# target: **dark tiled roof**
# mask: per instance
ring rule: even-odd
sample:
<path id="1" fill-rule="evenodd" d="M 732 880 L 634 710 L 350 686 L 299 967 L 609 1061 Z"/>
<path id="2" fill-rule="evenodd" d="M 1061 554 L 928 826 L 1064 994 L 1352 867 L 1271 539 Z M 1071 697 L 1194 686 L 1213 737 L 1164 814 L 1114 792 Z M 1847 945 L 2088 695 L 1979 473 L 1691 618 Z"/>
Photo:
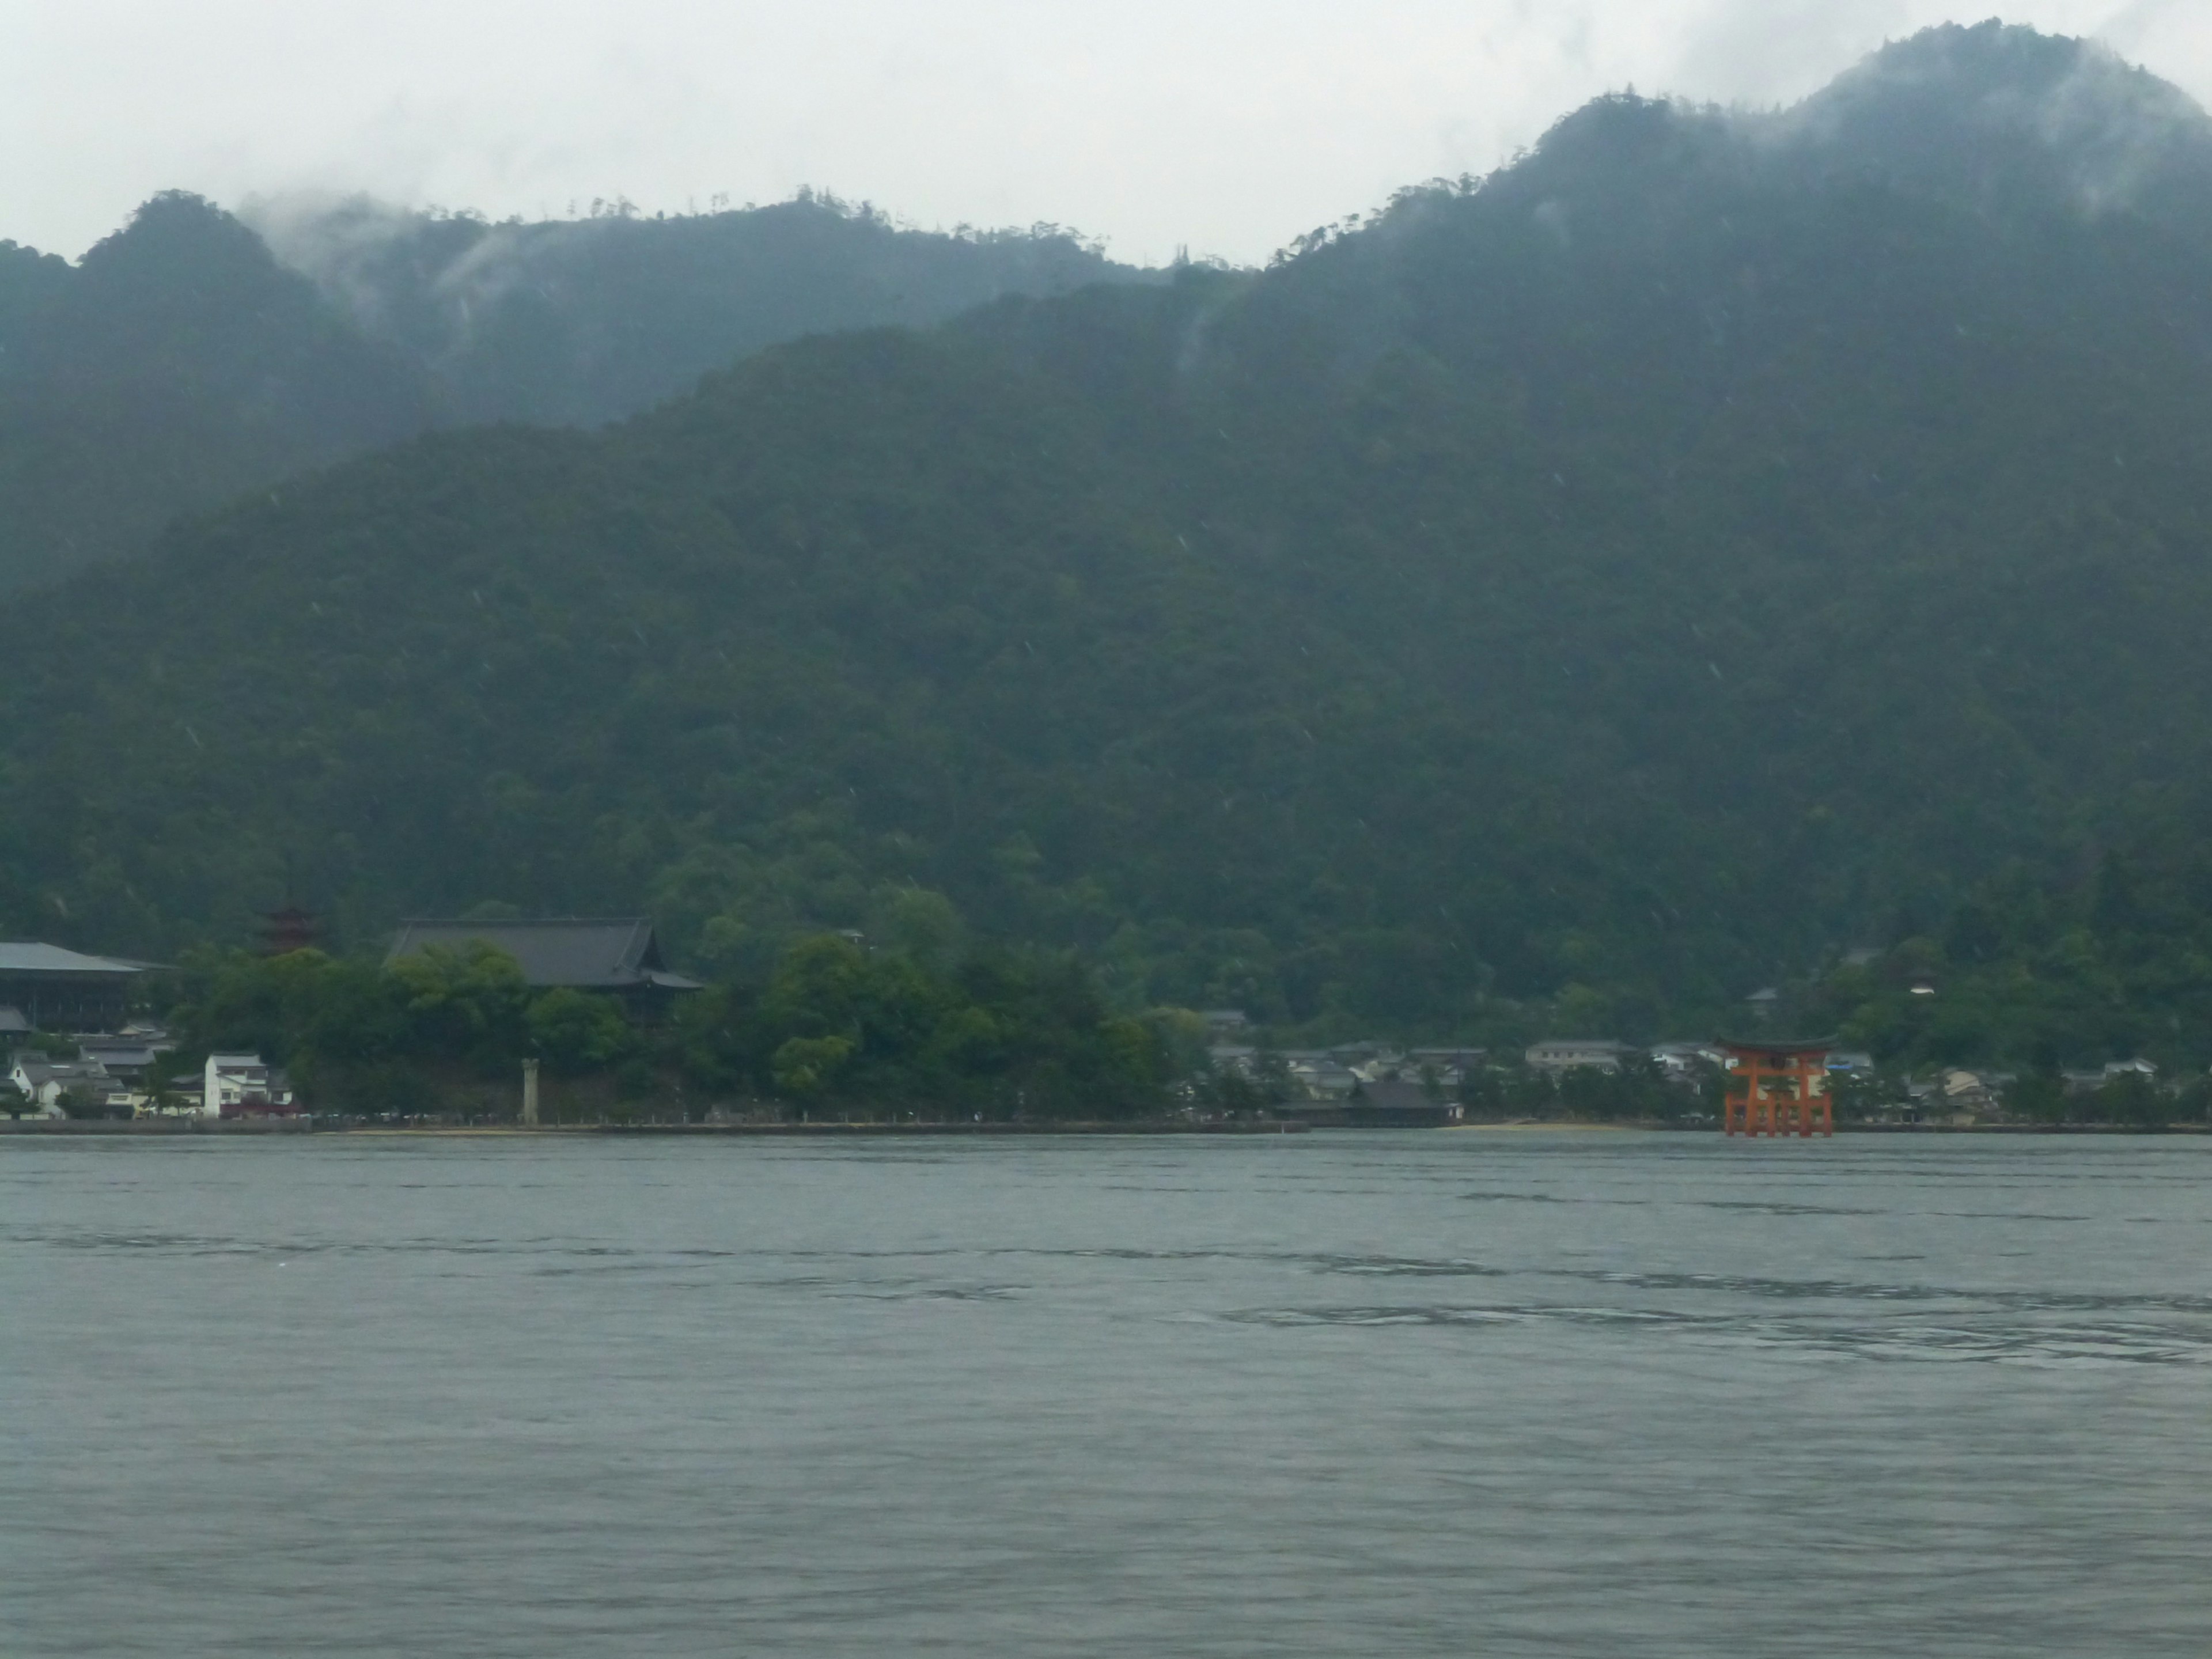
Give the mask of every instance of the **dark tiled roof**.
<path id="1" fill-rule="evenodd" d="M 488 944 L 514 957 L 533 988 L 569 987 L 598 990 L 624 990 L 650 986 L 665 989 L 697 989 L 696 982 L 667 972 L 650 921 L 644 918 L 484 921 L 416 919 L 403 923 L 386 957 L 386 964 L 431 945 L 457 947 L 475 940 Z"/>
<path id="2" fill-rule="evenodd" d="M 142 1067 L 151 1064 L 161 1050 L 149 1042 L 131 1038 L 119 1038 L 94 1036 L 78 1038 L 80 1053 L 82 1057 L 112 1066 Z M 4 1018 L 4 1011 L 0 1011 L 0 1018 Z"/>
<path id="3" fill-rule="evenodd" d="M 33 1088 L 49 1081 L 82 1080 L 104 1084 L 112 1081 L 106 1069 L 96 1062 L 59 1060 L 38 1060 L 25 1059 L 18 1061 L 17 1066 Z"/>
<path id="4" fill-rule="evenodd" d="M 146 964 L 105 957 L 88 956 L 40 942 L 0 942 L 0 972 L 13 974 L 74 974 L 125 975 L 143 972 Z"/>
<path id="5" fill-rule="evenodd" d="M 1347 1103 L 1351 1108 L 1376 1110 L 1443 1109 L 1449 1105 L 1449 1098 L 1440 1094 L 1433 1097 L 1417 1082 L 1384 1080 L 1363 1085 L 1359 1097 Z"/>

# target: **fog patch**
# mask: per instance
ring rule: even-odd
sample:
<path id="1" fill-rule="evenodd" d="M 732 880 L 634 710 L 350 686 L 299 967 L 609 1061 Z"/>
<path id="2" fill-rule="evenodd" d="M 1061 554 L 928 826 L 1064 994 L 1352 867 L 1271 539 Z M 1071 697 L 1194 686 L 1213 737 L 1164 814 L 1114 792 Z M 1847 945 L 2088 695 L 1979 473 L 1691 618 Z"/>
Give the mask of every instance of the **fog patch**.
<path id="1" fill-rule="evenodd" d="M 606 217 L 556 222 L 489 222 L 477 215 L 403 208 L 366 196 L 302 192 L 251 198 L 237 210 L 282 263 L 307 276 L 344 307 L 367 331 L 383 336 L 417 333 L 424 319 L 398 314 L 409 301 L 428 301 L 437 314 L 447 349 L 465 349 L 478 319 L 521 288 L 540 286 L 545 267 L 556 253 L 572 255 L 603 232 Z"/>
<path id="2" fill-rule="evenodd" d="M 1815 162 L 1831 158 L 1862 172 L 1870 167 L 1899 179 L 1962 186 L 1984 196 L 2025 183 L 2029 166 L 2090 216 L 2150 208 L 2170 191 L 2212 190 L 2212 118 L 2181 89 L 2125 61 L 2104 45 L 1990 21 L 1968 27 L 1946 24 L 1886 47 L 1812 97 L 1781 112 L 1737 112 L 1738 126 L 1765 151 Z"/>

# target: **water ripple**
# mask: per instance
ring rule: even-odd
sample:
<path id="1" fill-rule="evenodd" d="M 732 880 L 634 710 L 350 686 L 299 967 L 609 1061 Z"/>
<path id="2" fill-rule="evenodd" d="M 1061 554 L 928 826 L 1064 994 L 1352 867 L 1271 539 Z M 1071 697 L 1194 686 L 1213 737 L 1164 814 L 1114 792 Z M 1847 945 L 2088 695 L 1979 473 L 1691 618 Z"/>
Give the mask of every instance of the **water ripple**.
<path id="1" fill-rule="evenodd" d="M 1830 1322 L 1754 1314 L 1699 1313 L 1668 1309 L 1529 1304 L 1371 1305 L 1255 1308 L 1218 1315 L 1222 1322 L 1284 1328 L 1412 1327 L 1475 1328 L 1520 1326 L 1670 1333 L 1708 1342 L 1827 1353 L 1876 1361 L 1970 1362 L 2035 1364 L 2212 1365 L 2212 1329 L 2186 1324 L 2125 1321 L 2028 1322 L 1965 1317 L 1936 1322 Z"/>

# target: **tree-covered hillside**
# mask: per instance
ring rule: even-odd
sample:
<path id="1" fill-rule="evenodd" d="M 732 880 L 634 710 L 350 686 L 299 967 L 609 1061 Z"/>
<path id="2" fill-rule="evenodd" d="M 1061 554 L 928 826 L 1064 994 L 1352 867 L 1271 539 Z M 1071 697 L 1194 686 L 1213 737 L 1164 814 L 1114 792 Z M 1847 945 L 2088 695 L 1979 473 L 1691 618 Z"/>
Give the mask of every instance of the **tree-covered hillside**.
<path id="1" fill-rule="evenodd" d="M 371 337 L 396 346 L 428 374 L 449 420 L 591 425 L 630 415 L 692 386 L 699 376 L 771 344 L 813 334 L 884 324 L 925 327 L 1008 294 L 1055 295 L 1100 281 L 1153 280 L 1154 274 L 1106 260 L 1100 249 L 1055 225 L 1014 231 L 937 233 L 900 228 L 879 211 L 810 192 L 773 206 L 646 218 L 623 204 L 592 203 L 591 217 L 530 223 L 393 210 L 362 198 L 322 204 L 262 204 L 246 212 L 283 261 L 307 275 Z"/>
<path id="2" fill-rule="evenodd" d="M 433 412 L 420 376 L 399 355 L 364 337 L 301 277 L 282 268 L 251 230 L 195 198 L 159 196 L 76 264 L 0 243 L 0 591 L 59 577 L 94 562 L 143 549 L 177 513 L 212 506 L 258 484 L 389 441 L 423 427 Z"/>
<path id="3" fill-rule="evenodd" d="M 404 214 L 356 203 L 318 211 L 264 210 L 256 229 L 195 197 L 159 196 L 76 264 L 0 242 L 0 591 L 51 580 L 96 562 L 142 551 L 167 520 L 423 429 L 493 420 L 585 425 L 638 412 L 762 346 L 815 332 L 890 323 L 933 324 L 1007 293 L 1058 294 L 1090 282 L 1141 277 L 1059 228 L 955 235 L 901 230 L 875 213 L 814 197 L 765 209 L 648 220 L 613 215 L 574 223 L 490 225 L 478 218 Z"/>
<path id="4" fill-rule="evenodd" d="M 981 933 L 1080 947 L 1124 1002 L 1241 1006 L 1273 1021 L 1472 1034 L 1547 1023 L 1631 1036 L 1711 1026 L 1759 984 L 1934 930 L 1973 884 L 2010 865 L 2060 887 L 2107 847 L 2193 822 L 2212 714 L 2212 258 L 2185 183 L 2208 152 L 2202 115 L 2143 124 L 2138 82 L 2077 46 L 1989 27 L 1905 42 L 1849 81 L 1850 121 L 1806 110 L 1755 120 L 1620 96 L 1591 105 L 1494 178 L 1419 190 L 1256 276 L 1184 270 L 1172 283 L 1001 302 L 944 330 L 814 339 L 765 352 L 663 409 L 598 434 L 503 430 L 420 439 L 177 533 L 151 563 L 87 578 L 0 621 L 0 927 L 153 953 L 206 933 L 239 937 L 294 872 L 356 939 L 406 911 L 651 906 L 696 966 L 744 967 L 809 927 L 867 927 L 938 891 Z M 2147 195 L 2081 184 L 2130 131 Z"/>

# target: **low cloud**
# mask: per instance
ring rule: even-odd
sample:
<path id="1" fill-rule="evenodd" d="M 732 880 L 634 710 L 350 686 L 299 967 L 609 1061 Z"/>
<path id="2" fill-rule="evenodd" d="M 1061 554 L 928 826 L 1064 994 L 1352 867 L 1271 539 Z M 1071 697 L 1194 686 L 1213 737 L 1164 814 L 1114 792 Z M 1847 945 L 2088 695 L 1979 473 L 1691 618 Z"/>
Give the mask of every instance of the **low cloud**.
<path id="1" fill-rule="evenodd" d="M 0 149 L 47 160 L 12 182 L 7 236 L 76 254 L 160 188 L 188 187 L 230 203 L 307 191 L 554 219 L 594 197 L 629 196 L 648 210 L 704 208 L 714 195 L 778 201 L 807 183 L 878 202 L 920 224 L 1067 222 L 1108 238 L 1120 258 L 1164 260 L 1178 246 L 1255 262 L 1297 234 L 1374 206 L 1400 185 L 1442 173 L 1487 171 L 1589 97 L 1622 88 L 1760 106 L 1796 100 L 1883 41 L 1956 15 L 1922 0 L 820 0 L 806 8 L 755 0 L 330 0 L 282 9 L 263 1 L 0 0 Z M 2211 94 L 2212 13 L 2198 0 L 2027 0 L 2012 20 L 2100 38 L 2200 97 Z"/>

